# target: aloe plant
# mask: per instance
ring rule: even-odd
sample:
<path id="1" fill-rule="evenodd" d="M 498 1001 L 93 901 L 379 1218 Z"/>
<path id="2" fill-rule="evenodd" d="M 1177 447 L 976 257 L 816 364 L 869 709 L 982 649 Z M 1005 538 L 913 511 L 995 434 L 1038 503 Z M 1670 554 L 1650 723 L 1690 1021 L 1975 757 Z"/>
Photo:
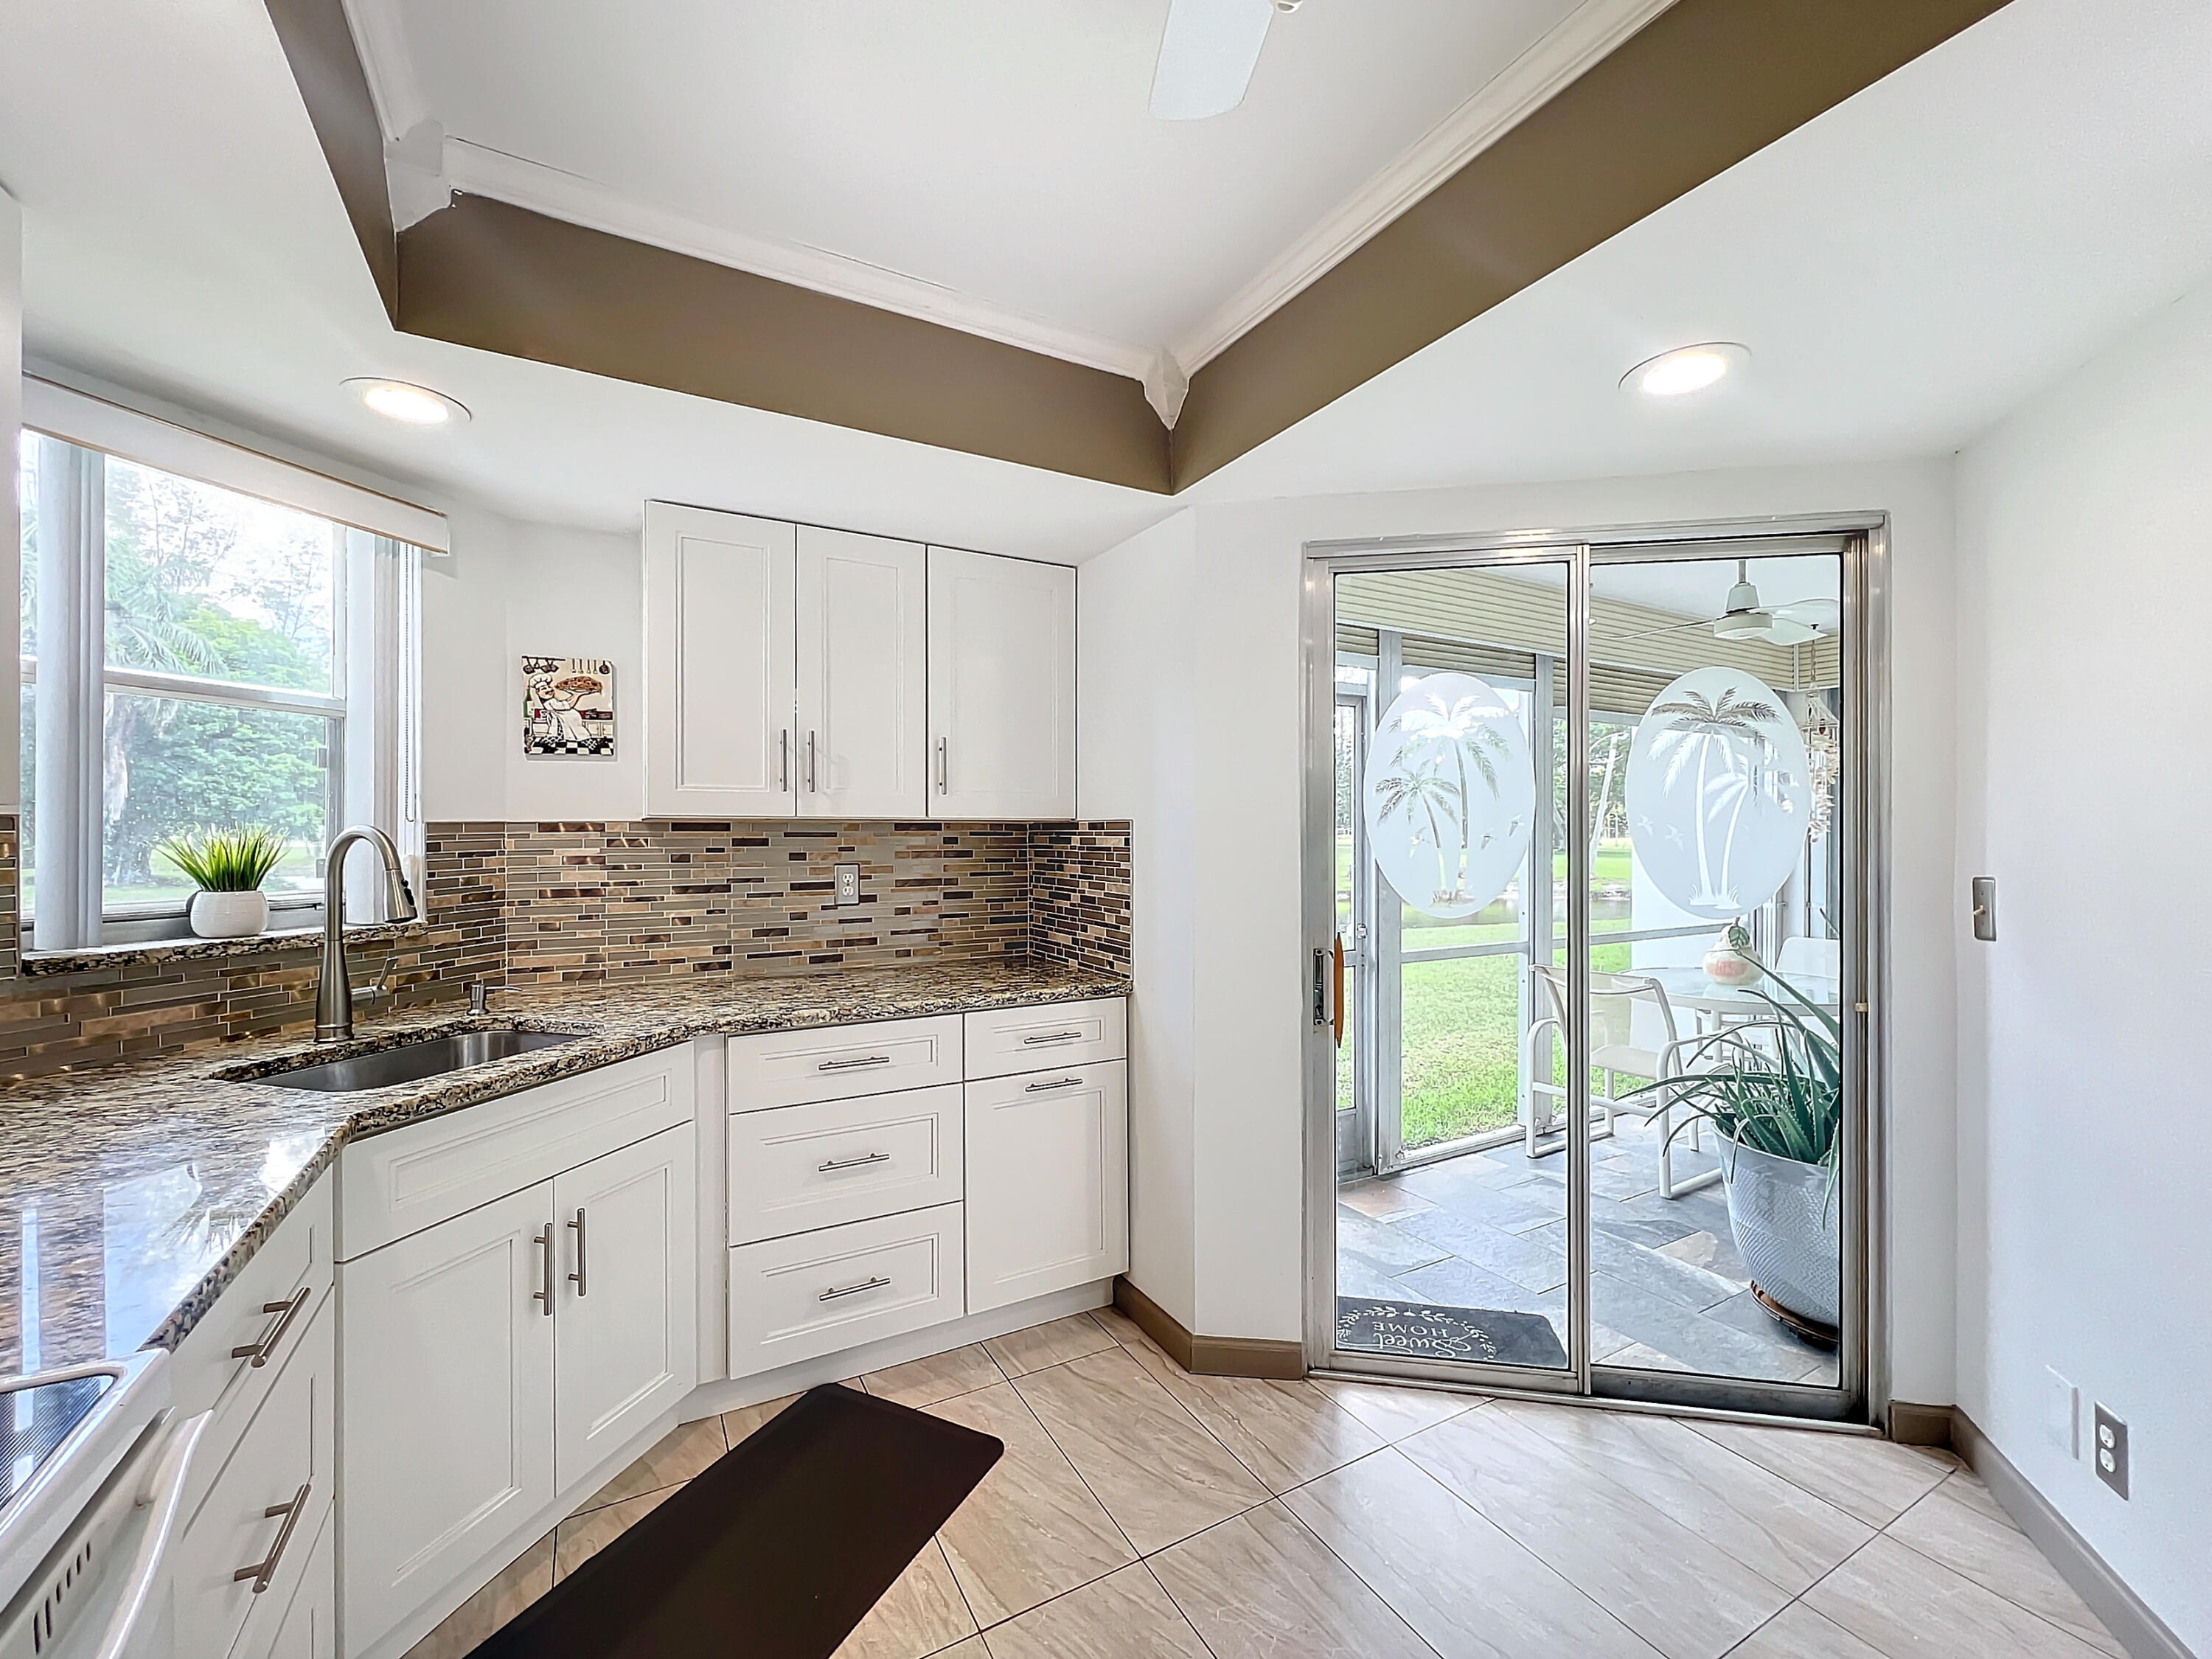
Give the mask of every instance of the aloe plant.
<path id="1" fill-rule="evenodd" d="M 160 843 L 155 850 L 204 890 L 222 892 L 256 890 L 285 854 L 289 845 L 282 836 L 264 827 L 181 834 Z"/>

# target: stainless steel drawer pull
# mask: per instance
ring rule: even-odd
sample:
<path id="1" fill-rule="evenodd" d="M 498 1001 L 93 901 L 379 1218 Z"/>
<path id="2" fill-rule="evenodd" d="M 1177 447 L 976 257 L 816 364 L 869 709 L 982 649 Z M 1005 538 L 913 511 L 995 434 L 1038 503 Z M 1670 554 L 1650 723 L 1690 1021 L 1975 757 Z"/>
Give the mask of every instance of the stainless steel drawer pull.
<path id="1" fill-rule="evenodd" d="M 939 738 L 936 747 L 936 784 L 940 793 L 948 793 L 948 740 L 944 738 Z"/>
<path id="2" fill-rule="evenodd" d="M 586 1210 L 579 1206 L 574 1218 L 567 1224 L 575 1233 L 575 1271 L 567 1275 L 568 1279 L 575 1284 L 580 1299 L 587 1294 Z"/>
<path id="3" fill-rule="evenodd" d="M 1058 1090 L 1079 1085 L 1085 1080 L 1080 1076 L 1070 1075 L 1053 1079 L 1036 1081 L 1025 1085 L 1024 1092 L 1038 1092 Z"/>
<path id="4" fill-rule="evenodd" d="M 550 1220 L 539 1233 L 533 1236 L 533 1243 L 543 1250 L 542 1270 L 542 1289 L 532 1292 L 532 1298 L 542 1301 L 545 1316 L 550 1318 L 553 1316 L 555 1263 L 554 1255 L 555 1227 Z"/>
<path id="5" fill-rule="evenodd" d="M 891 1057 L 885 1055 L 866 1056 L 825 1060 L 818 1064 L 817 1069 L 825 1072 L 847 1070 L 888 1065 L 893 1062 Z"/>
<path id="6" fill-rule="evenodd" d="M 824 1302 L 889 1286 L 893 1282 L 890 1279 L 876 1275 L 865 1281 L 844 1287 L 835 1287 L 822 1292 L 817 1300 Z"/>
<path id="7" fill-rule="evenodd" d="M 252 1369 L 264 1366 L 277 1348 L 289 1328 L 311 1297 L 312 1286 L 302 1286 L 289 1301 L 264 1304 L 262 1309 L 263 1314 L 280 1316 L 258 1342 L 234 1348 L 231 1352 L 231 1358 L 249 1359 Z"/>
<path id="8" fill-rule="evenodd" d="M 233 1583 L 252 1580 L 252 1594 L 259 1595 L 269 1588 L 283 1556 L 305 1510 L 312 1482 L 303 1483 L 290 1503 L 270 1506 L 264 1511 L 264 1518 L 283 1517 L 283 1522 L 264 1561 L 235 1570 Z"/>
<path id="9" fill-rule="evenodd" d="M 881 1150 L 846 1158 L 823 1161 L 817 1165 L 818 1171 L 825 1173 L 865 1166 L 889 1161 L 892 1155 Z"/>
<path id="10" fill-rule="evenodd" d="M 1085 1035 L 1082 1030 L 1064 1030 L 1049 1033 L 1030 1035 L 1022 1039 L 1024 1046 L 1036 1046 L 1061 1043 L 1081 1040 Z"/>

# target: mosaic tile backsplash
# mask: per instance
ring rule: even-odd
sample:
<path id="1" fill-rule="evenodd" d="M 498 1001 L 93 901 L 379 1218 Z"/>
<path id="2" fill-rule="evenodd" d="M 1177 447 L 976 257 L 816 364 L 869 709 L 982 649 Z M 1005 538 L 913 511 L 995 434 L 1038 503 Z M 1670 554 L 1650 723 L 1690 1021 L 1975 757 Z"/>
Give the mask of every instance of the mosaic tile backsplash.
<path id="1" fill-rule="evenodd" d="M 696 974 L 760 975 L 924 961 L 943 964 L 1030 957 L 1114 973 L 1130 968 L 1130 827 L 1127 823 L 842 823 L 770 822 L 434 823 L 428 827 L 425 931 L 395 942 L 365 941 L 348 950 L 356 986 L 386 975 L 399 1008 L 460 999 L 475 979 L 515 986 L 635 982 Z M 313 941 L 247 957 L 132 961 L 58 974 L 16 976 L 15 821 L 0 817 L 0 1079 L 30 1076 L 312 1024 L 317 951 Z M 860 903 L 835 906 L 835 866 L 860 866 Z"/>

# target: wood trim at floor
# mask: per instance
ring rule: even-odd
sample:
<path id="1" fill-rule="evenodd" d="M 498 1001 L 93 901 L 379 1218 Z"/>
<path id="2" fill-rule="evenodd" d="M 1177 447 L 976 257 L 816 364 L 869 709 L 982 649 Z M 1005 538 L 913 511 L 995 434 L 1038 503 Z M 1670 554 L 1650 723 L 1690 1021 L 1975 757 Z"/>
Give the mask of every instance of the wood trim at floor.
<path id="1" fill-rule="evenodd" d="M 1894 1401 L 1888 1407 L 1887 1437 L 1897 1443 L 1911 1446 L 1951 1449 L 1953 1443 L 1953 1407 Z"/>
<path id="2" fill-rule="evenodd" d="M 1989 1488 L 1992 1495 L 2134 1659 L 2196 1659 L 2189 1648 L 2070 1525 L 2055 1506 L 2009 1462 L 1963 1409 L 1949 1407 L 1948 1443 Z M 1917 1413 L 1936 1408 L 1917 1407 L 1905 1409 Z"/>
<path id="3" fill-rule="evenodd" d="M 1114 1304 L 1183 1369 L 1192 1374 L 1282 1380 L 1301 1379 L 1307 1374 L 1303 1344 L 1296 1341 L 1196 1335 L 1124 1276 L 1115 1280 Z"/>

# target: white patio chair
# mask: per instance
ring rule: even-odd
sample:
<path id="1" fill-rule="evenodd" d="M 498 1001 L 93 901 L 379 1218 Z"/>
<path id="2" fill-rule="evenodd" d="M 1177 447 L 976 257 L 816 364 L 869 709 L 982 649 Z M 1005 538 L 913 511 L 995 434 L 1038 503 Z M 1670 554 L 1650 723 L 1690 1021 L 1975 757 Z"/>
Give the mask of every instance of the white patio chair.
<path id="1" fill-rule="evenodd" d="M 1623 1076 L 1656 1081 L 1681 1073 L 1681 1053 L 1698 1043 L 1698 1036 L 1682 1036 L 1663 985 L 1647 975 L 1594 972 L 1590 977 L 1590 1065 L 1604 1075 L 1604 1091 L 1592 1097 L 1591 1140 L 1612 1138 L 1613 1112 L 1620 1108 L 1619 1079 Z M 1526 1040 L 1525 1071 L 1532 1094 L 1565 1100 L 1566 1088 L 1550 1080 L 1553 1066 L 1552 1035 L 1556 1032 L 1564 1043 L 1566 991 L 1559 969 L 1539 964 L 1533 970 L 1549 1011 L 1532 1022 Z M 1670 1200 L 1720 1180 L 1717 1169 L 1676 1183 L 1672 1173 L 1673 1127 L 1671 1099 L 1654 1107 L 1629 1102 L 1625 1109 L 1640 1114 L 1659 1129 L 1659 1195 Z M 1657 1049 L 1637 1044 L 1633 1034 L 1635 1003 L 1646 999 L 1656 1004 L 1664 1039 Z M 1559 1148 L 1539 1149 L 1533 1111 L 1524 1125 L 1524 1150 L 1531 1158 Z M 1701 1121 L 1693 1116 L 1686 1127 L 1693 1151 L 1701 1148 Z"/>
<path id="2" fill-rule="evenodd" d="M 1803 975 L 1817 976 L 1840 985 L 1843 966 L 1841 940 L 1809 936 L 1794 936 L 1782 941 L 1775 968 L 1786 979 Z"/>

